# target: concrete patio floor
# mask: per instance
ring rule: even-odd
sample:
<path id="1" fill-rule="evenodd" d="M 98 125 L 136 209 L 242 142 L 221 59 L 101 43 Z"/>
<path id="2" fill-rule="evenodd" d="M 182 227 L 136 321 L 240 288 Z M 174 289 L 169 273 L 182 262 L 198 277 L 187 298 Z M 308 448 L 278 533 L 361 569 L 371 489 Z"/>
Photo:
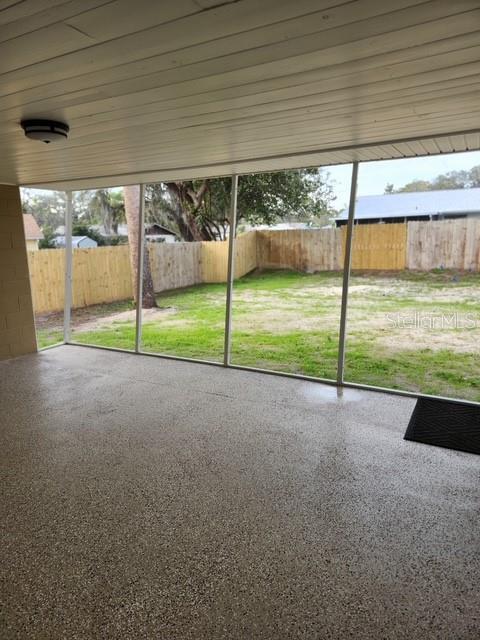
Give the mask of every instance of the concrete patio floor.
<path id="1" fill-rule="evenodd" d="M 402 440 L 415 400 L 350 389 L 338 397 L 335 387 L 260 374 L 71 346 L 62 347 L 0 363 L 0 450 L 2 473 L 2 543 L 0 547 L 1 638 L 44 639 L 283 639 L 295 638 L 416 639 L 478 639 L 480 626 L 479 457 Z"/>

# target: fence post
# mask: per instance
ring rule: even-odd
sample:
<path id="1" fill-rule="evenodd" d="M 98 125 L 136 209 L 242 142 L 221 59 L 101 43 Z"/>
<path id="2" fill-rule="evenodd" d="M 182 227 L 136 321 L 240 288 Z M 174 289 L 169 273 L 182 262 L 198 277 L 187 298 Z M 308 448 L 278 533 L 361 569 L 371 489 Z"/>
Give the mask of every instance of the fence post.
<path id="1" fill-rule="evenodd" d="M 64 345 L 70 341 L 71 333 L 71 317 L 72 295 L 72 243 L 73 207 L 72 192 L 67 190 L 66 195 L 65 233 L 65 280 L 64 303 Z"/>
<path id="2" fill-rule="evenodd" d="M 144 256 L 145 249 L 144 242 L 144 229 L 145 207 L 145 186 L 141 183 L 139 191 L 139 213 L 138 222 L 139 226 L 138 231 L 137 277 L 136 286 L 136 316 L 135 339 L 135 352 L 139 353 L 141 348 L 142 328 L 142 310 L 143 288 L 143 278 Z"/>
<path id="3" fill-rule="evenodd" d="M 352 166 L 352 172 L 347 229 L 345 244 L 345 253 L 343 275 L 342 296 L 339 335 L 339 342 L 337 372 L 337 382 L 340 386 L 344 380 L 345 348 L 348 299 L 351 264 L 351 259 L 356 193 L 357 189 L 358 167 L 358 161 L 355 161 Z"/>
<path id="4" fill-rule="evenodd" d="M 227 285 L 226 300 L 225 330 L 224 341 L 224 366 L 229 366 L 231 353 L 231 321 L 232 305 L 233 285 L 235 265 L 234 255 L 235 249 L 235 243 L 237 216 L 237 205 L 238 179 L 238 175 L 232 175 L 230 214 L 229 232 L 228 253 Z"/>

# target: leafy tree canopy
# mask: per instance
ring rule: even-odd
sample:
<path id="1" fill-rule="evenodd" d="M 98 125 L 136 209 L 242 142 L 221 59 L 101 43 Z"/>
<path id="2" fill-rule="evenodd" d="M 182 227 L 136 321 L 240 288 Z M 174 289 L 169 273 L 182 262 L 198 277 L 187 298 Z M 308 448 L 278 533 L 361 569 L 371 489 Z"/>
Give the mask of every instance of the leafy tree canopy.
<path id="1" fill-rule="evenodd" d="M 88 216 L 90 223 L 102 224 L 106 234 L 110 235 L 114 234 L 118 234 L 118 227 L 120 223 L 125 221 L 125 208 L 122 190 L 104 189 L 99 189 L 94 192 L 90 199 L 88 209 Z"/>
<path id="2" fill-rule="evenodd" d="M 22 189 L 22 199 L 23 209 L 25 213 L 31 213 L 45 233 L 45 229 L 49 229 L 53 232 L 59 225 L 64 225 L 66 202 L 65 193 L 54 191 L 47 191 L 31 189 Z"/>
<path id="3" fill-rule="evenodd" d="M 325 224 L 335 212 L 333 205 L 335 197 L 328 173 L 318 169 L 308 169 L 246 175 L 239 177 L 237 213 L 239 222 L 255 225 L 260 224 L 272 225 L 281 220 L 307 221 L 316 224 Z M 210 179 L 152 184 L 146 186 L 146 214 L 148 222 L 156 222 L 169 228 L 186 241 L 223 239 L 228 235 L 231 182 L 231 178 Z"/>
<path id="4" fill-rule="evenodd" d="M 431 181 L 425 180 L 415 180 L 408 183 L 402 187 L 395 189 L 393 183 L 388 183 L 385 188 L 385 193 L 419 192 L 422 191 L 469 188 L 480 187 L 480 165 L 476 165 L 469 170 L 455 170 L 439 175 Z"/>
<path id="5" fill-rule="evenodd" d="M 74 192 L 73 197 L 73 226 L 74 235 L 86 235 L 97 241 L 99 245 L 112 244 L 118 244 L 122 240 L 116 236 L 119 224 L 125 221 L 125 210 L 122 190 L 116 189 L 102 189 L 94 191 L 89 190 Z M 66 197 L 65 192 L 30 189 L 22 189 L 22 200 L 24 212 L 33 214 L 44 234 L 44 240 L 39 243 L 40 248 L 49 248 L 54 246 L 55 230 L 65 225 Z M 101 226 L 110 237 L 106 238 L 99 232 L 95 230 L 92 226 Z"/>
<path id="6" fill-rule="evenodd" d="M 65 224 L 66 198 L 65 192 L 23 188 L 22 191 L 22 199 L 23 209 L 25 213 L 31 213 L 35 218 L 37 222 L 42 229 L 49 228 L 53 230 Z M 90 220 L 90 205 L 94 191 L 82 191 L 74 192 L 73 197 L 73 221 L 83 220 L 95 224 L 98 220 Z"/>
<path id="7" fill-rule="evenodd" d="M 43 227 L 43 238 L 39 240 L 38 247 L 39 245 L 39 249 L 48 249 L 56 247 L 55 240 L 55 231 L 48 225 Z"/>

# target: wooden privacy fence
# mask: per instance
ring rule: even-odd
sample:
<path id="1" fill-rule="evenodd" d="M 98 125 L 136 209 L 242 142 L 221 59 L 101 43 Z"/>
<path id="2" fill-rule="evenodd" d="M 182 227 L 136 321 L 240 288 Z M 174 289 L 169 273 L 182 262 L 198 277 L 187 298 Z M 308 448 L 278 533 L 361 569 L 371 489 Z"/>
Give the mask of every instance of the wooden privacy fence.
<path id="1" fill-rule="evenodd" d="M 228 242 L 163 243 L 148 243 L 148 248 L 154 288 L 158 292 L 189 286 L 201 283 L 225 282 L 227 277 L 227 264 Z M 129 249 L 128 245 L 73 250 L 72 273 L 72 303 L 74 308 L 132 298 L 133 294 Z M 49 249 L 28 252 L 34 308 L 37 315 L 62 310 L 64 305 L 65 249 Z M 236 244 L 235 277 L 241 277 L 257 267 L 255 231 L 238 236 Z"/>
<path id="2" fill-rule="evenodd" d="M 202 281 L 206 283 L 222 282 L 226 282 L 227 276 L 228 241 L 222 242 L 202 242 Z M 239 278 L 258 267 L 257 258 L 257 239 L 256 232 L 252 231 L 238 236 L 235 243 L 234 273 L 235 278 Z"/>
<path id="3" fill-rule="evenodd" d="M 439 268 L 480 271 L 480 219 L 468 219 L 397 224 L 355 225 L 351 268 L 361 270 L 400 270 L 409 269 L 426 271 Z M 291 269 L 308 272 L 341 270 L 343 266 L 346 228 L 339 228 L 273 231 L 252 231 L 238 236 L 235 251 L 235 277 L 238 278 L 257 268 Z M 225 282 L 227 277 L 228 241 L 218 242 L 168 243 L 149 243 L 148 248 L 155 291 L 159 292 L 202 283 Z M 73 306 L 77 308 L 95 304 L 132 298 L 132 283 L 128 244 L 120 246 L 73 250 Z M 34 305 L 37 314 L 63 310 L 65 257 L 62 249 L 28 251 Z"/>
<path id="4" fill-rule="evenodd" d="M 435 222 L 412 222 L 408 224 L 407 268 L 413 270 L 427 271 L 440 268 L 480 272 L 480 219 L 470 218 L 457 220 L 447 220 Z"/>
<path id="5" fill-rule="evenodd" d="M 39 251 L 27 251 L 34 311 L 38 314 L 47 313 L 63 309 L 64 303 L 65 259 L 65 250 L 61 249 L 48 249 Z"/>
<path id="6" fill-rule="evenodd" d="M 261 268 L 288 268 L 306 272 L 312 272 L 326 270 L 340 270 L 343 264 L 342 229 L 336 228 L 327 228 L 329 229 L 305 230 L 257 231 L 257 266 Z"/>
<path id="7" fill-rule="evenodd" d="M 228 242 L 202 242 L 180 243 L 153 243 L 148 245 L 154 288 L 156 292 L 184 287 L 200 283 L 209 283 L 226 282 L 227 272 Z M 241 277 L 257 267 L 256 250 L 256 235 L 254 231 L 238 236 L 235 247 L 235 278 Z"/>
<path id="8" fill-rule="evenodd" d="M 327 270 L 339 270 L 343 268 L 346 233 L 346 226 L 338 228 L 273 231 L 257 231 L 257 266 L 261 268 L 291 268 L 305 272 L 313 272 Z M 352 252 L 352 268 L 360 270 L 402 270 L 406 268 L 407 224 L 373 224 L 371 225 L 356 225 L 354 230 Z"/>
<path id="9" fill-rule="evenodd" d="M 352 270 L 404 270 L 406 266 L 407 232 L 407 224 L 366 224 L 356 225 L 354 229 L 352 249 Z M 344 246 L 346 234 L 346 227 L 342 227 Z"/>
<path id="10" fill-rule="evenodd" d="M 132 286 L 128 244 L 123 246 L 101 247 L 93 249 L 74 249 L 72 264 L 72 304 L 75 309 L 94 304 L 126 299 L 132 296 Z M 28 256 L 34 309 L 39 314 L 62 310 L 64 305 L 65 249 L 49 249 L 28 252 Z"/>
<path id="11" fill-rule="evenodd" d="M 154 290 L 157 292 L 184 287 L 203 282 L 202 273 L 202 242 L 193 242 L 191 243 L 148 243 L 149 254 Z"/>

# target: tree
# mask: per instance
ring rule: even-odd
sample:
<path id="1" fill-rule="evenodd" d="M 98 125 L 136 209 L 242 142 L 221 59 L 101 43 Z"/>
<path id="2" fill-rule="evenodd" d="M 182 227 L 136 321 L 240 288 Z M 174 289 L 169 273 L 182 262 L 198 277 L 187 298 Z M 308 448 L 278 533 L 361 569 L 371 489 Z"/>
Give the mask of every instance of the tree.
<path id="1" fill-rule="evenodd" d="M 22 203 L 24 212 L 32 214 L 40 227 L 43 229 L 47 228 L 53 231 L 59 226 L 65 224 L 66 197 L 64 192 L 43 190 L 24 188 L 22 191 Z"/>
<path id="2" fill-rule="evenodd" d="M 94 217 L 101 219 L 104 230 L 107 235 L 118 234 L 118 229 L 119 223 L 125 220 L 125 207 L 121 191 L 110 189 L 97 189 L 94 193 L 90 200 L 90 209 Z"/>
<path id="3" fill-rule="evenodd" d="M 238 205 L 238 218 L 252 224 L 274 224 L 280 220 L 312 222 L 323 222 L 334 214 L 333 203 L 335 198 L 328 173 L 317 169 L 307 169 L 255 174 L 242 176 L 239 182 Z"/>
<path id="4" fill-rule="evenodd" d="M 125 220 L 124 202 L 121 190 L 115 189 L 100 189 L 95 191 L 89 190 L 73 192 L 73 222 L 88 226 L 102 224 L 107 234 L 118 234 L 118 224 Z M 66 197 L 64 192 L 24 188 L 22 192 L 22 200 L 24 212 L 33 214 L 39 226 L 43 228 L 48 227 L 54 230 L 58 227 L 65 225 Z"/>
<path id="5" fill-rule="evenodd" d="M 403 187 L 399 188 L 396 192 L 421 192 L 431 190 L 433 189 L 432 185 L 429 181 L 423 180 L 415 180 L 408 183 Z"/>
<path id="6" fill-rule="evenodd" d="M 388 183 L 385 188 L 385 193 L 392 193 L 413 192 L 450 189 L 459 189 L 480 187 L 480 165 L 476 165 L 469 170 L 456 170 L 448 172 L 444 174 L 440 174 L 430 181 L 417 179 L 408 183 L 398 189 L 394 189 L 394 184 Z"/>
<path id="7" fill-rule="evenodd" d="M 470 169 L 468 179 L 468 186 L 471 188 L 476 188 L 480 187 L 480 165 L 476 165 Z"/>
<path id="8" fill-rule="evenodd" d="M 198 180 L 196 181 L 189 181 L 169 182 L 165 183 L 166 191 L 163 195 L 163 203 L 169 219 L 175 223 L 182 238 L 187 241 L 197 241 L 214 239 L 210 236 L 210 221 L 208 217 L 206 196 L 210 189 L 210 180 Z"/>
<path id="9" fill-rule="evenodd" d="M 56 238 L 54 229 L 49 226 L 44 226 L 43 230 L 43 238 L 38 241 L 39 249 L 50 249 L 56 247 L 55 238 Z"/>
<path id="10" fill-rule="evenodd" d="M 130 256 L 132 280 L 135 301 L 136 299 L 136 287 L 138 272 L 139 238 L 140 206 L 140 185 L 128 186 L 123 188 L 125 209 L 130 250 L 129 252 Z M 148 248 L 145 242 L 144 247 L 143 272 L 143 283 L 142 308 L 152 308 L 157 306 L 155 296 L 149 258 Z"/>
<path id="11" fill-rule="evenodd" d="M 469 178 L 469 172 L 462 170 L 460 171 L 451 171 L 437 176 L 431 183 L 433 190 L 454 189 L 464 188 L 467 186 Z"/>
<path id="12" fill-rule="evenodd" d="M 323 223 L 329 219 L 334 212 L 332 205 L 335 198 L 332 188 L 328 181 L 329 176 L 320 170 L 310 169 L 246 175 L 239 179 L 237 219 L 252 224 L 273 224 L 279 220 L 300 220 L 315 223 Z M 231 179 L 227 178 L 171 182 L 146 185 L 146 214 L 149 222 L 156 222 L 171 229 L 185 241 L 214 240 L 223 240 L 228 236 L 230 201 Z"/>

